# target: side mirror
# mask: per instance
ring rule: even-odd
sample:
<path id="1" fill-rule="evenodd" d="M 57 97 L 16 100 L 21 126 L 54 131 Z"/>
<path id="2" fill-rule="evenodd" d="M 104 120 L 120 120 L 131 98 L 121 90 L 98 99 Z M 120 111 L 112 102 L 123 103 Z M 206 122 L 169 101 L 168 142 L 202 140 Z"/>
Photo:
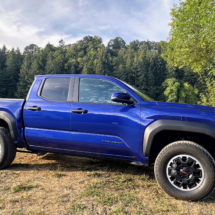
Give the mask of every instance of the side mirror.
<path id="1" fill-rule="evenodd" d="M 131 100 L 132 97 L 126 93 L 117 92 L 113 92 L 115 93 L 112 93 L 111 99 L 112 101 L 120 103 L 133 104 L 134 102 L 135 101 Z"/>

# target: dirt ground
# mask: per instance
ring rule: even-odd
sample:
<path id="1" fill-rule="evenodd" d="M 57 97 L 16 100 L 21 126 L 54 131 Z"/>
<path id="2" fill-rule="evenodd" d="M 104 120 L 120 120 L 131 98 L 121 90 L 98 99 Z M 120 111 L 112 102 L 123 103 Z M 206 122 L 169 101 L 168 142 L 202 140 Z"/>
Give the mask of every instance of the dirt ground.
<path id="1" fill-rule="evenodd" d="M 190 202 L 175 200 L 164 193 L 157 184 L 153 172 L 153 168 L 139 167 L 133 166 L 123 162 L 102 160 L 78 157 L 59 154 L 53 154 L 49 153 L 40 157 L 31 154 L 17 153 L 17 157 L 9 168 L 0 171 L 0 214 L 38 214 L 42 215 L 49 214 L 53 215 L 58 214 L 103 214 L 182 214 L 215 214 L 215 198 L 210 198 L 206 200 L 197 202 Z"/>

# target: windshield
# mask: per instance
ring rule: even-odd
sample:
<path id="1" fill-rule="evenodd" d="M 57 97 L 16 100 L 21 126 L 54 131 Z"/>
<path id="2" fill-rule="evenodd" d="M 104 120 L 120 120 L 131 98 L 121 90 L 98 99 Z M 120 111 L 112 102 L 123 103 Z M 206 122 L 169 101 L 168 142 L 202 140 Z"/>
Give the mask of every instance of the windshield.
<path id="1" fill-rule="evenodd" d="M 145 100 L 143 101 L 155 101 L 143 92 L 131 85 L 130 85 L 127 83 L 123 81 L 122 82 L 134 91 L 142 98 Z"/>

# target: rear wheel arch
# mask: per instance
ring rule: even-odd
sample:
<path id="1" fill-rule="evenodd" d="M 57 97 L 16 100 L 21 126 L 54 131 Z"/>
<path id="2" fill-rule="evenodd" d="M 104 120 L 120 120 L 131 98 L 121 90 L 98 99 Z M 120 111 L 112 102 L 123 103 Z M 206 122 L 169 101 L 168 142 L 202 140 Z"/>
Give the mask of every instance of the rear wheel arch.
<path id="1" fill-rule="evenodd" d="M 160 150 L 167 145 L 174 141 L 181 140 L 189 140 L 194 141 L 198 143 L 204 147 L 210 152 L 211 150 L 207 146 L 205 147 L 203 142 L 201 143 L 200 139 L 207 139 L 207 145 L 215 148 L 215 129 L 214 127 L 206 124 L 185 121 L 167 120 L 158 120 L 149 125 L 146 129 L 144 134 L 143 145 L 143 154 L 144 156 L 149 158 L 149 162 L 152 163 L 155 159 L 155 157 L 153 157 L 153 153 L 155 156 L 154 150 L 156 150 L 155 145 L 159 143 L 156 142 L 160 141 L 162 146 L 161 146 L 159 150 L 159 151 L 155 153 L 158 154 Z M 162 137 L 165 137 L 165 141 L 164 139 L 162 143 Z M 215 152 L 212 156 L 215 158 Z"/>
<path id="2" fill-rule="evenodd" d="M 11 116 L 12 115 L 4 111 L 0 111 L 0 125 L 1 127 L 5 127 L 9 129 L 11 137 L 12 140 L 15 141 L 17 140 L 17 127 L 15 119 Z"/>

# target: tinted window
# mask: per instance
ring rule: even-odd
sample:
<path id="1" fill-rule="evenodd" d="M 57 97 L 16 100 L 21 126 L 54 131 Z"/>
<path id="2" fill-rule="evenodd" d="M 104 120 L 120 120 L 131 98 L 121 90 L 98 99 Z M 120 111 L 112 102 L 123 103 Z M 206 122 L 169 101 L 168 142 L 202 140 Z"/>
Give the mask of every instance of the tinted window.
<path id="1" fill-rule="evenodd" d="M 121 92 L 125 93 L 127 92 L 120 87 L 112 82 L 101 79 L 86 78 L 82 78 L 80 79 L 79 96 L 79 102 L 83 102 L 100 103 L 115 103 L 111 100 L 111 96 L 113 92 Z"/>
<path id="2" fill-rule="evenodd" d="M 46 99 L 54 101 L 67 101 L 68 94 L 69 88 L 70 79 L 68 78 L 50 78 L 46 79 L 41 93 L 41 96 Z"/>

